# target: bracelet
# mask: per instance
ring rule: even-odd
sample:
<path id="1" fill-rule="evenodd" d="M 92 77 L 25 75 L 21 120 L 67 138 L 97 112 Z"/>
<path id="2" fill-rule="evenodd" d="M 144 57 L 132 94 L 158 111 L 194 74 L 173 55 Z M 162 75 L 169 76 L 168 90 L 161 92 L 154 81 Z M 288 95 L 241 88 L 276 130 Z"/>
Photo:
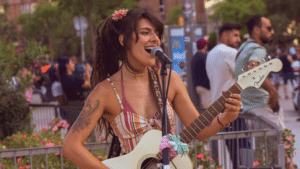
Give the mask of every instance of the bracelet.
<path id="1" fill-rule="evenodd" d="M 223 125 L 220 121 L 220 115 L 218 115 L 217 118 L 218 123 L 225 129 L 225 128 L 230 127 L 230 123 L 226 125 Z"/>

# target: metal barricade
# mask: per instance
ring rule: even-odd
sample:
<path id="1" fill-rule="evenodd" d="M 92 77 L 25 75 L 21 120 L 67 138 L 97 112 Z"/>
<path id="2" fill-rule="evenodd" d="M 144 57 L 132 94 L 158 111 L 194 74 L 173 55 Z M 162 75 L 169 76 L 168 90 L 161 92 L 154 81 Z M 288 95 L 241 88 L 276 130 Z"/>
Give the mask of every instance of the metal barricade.
<path id="1" fill-rule="evenodd" d="M 284 146 L 281 142 L 281 129 L 277 126 L 268 120 L 263 117 L 254 115 L 244 114 L 240 114 L 237 120 L 232 125 L 232 131 L 220 132 L 208 139 L 208 143 L 207 147 L 199 152 L 197 152 L 197 146 L 199 147 L 201 143 L 200 141 L 194 141 L 191 145 L 191 149 L 195 152 L 193 157 L 195 162 L 195 169 L 200 166 L 196 163 L 200 160 L 196 158 L 196 154 L 201 153 L 208 151 L 210 159 L 210 168 L 214 168 L 212 162 L 213 160 L 217 165 L 221 165 L 223 169 L 242 168 L 252 168 L 254 167 L 263 169 L 274 168 L 285 168 L 285 155 Z M 243 129 L 242 124 L 239 124 L 243 120 L 245 124 L 247 124 L 247 129 Z M 239 131 L 235 130 L 238 128 L 233 125 L 239 126 Z M 262 166 L 264 167 L 257 167 Z"/>
<path id="2" fill-rule="evenodd" d="M 41 147 L 31 148 L 17 149 L 1 150 L 0 153 L 0 169 L 5 168 L 12 167 L 10 166 L 5 166 L 7 167 L 2 166 L 2 161 L 5 159 L 13 159 L 14 163 L 14 165 L 13 163 L 15 169 L 19 168 L 23 168 L 24 167 L 18 165 L 18 161 L 17 158 L 29 156 L 29 161 L 30 165 L 26 167 L 32 169 L 36 167 L 38 165 L 39 167 L 42 163 L 43 168 L 59 168 L 64 169 L 62 168 L 73 169 L 77 169 L 79 168 L 62 156 L 62 146 L 54 146 L 52 147 Z M 88 150 L 93 154 L 95 155 L 95 151 L 100 150 L 106 151 L 106 154 L 108 154 L 108 149 L 105 142 L 103 143 L 88 143 L 84 144 L 87 150 Z M 49 159 L 53 158 L 61 159 L 59 164 L 52 164 L 53 162 L 52 160 L 50 165 Z M 56 154 L 59 153 L 59 155 Z"/>
<path id="3" fill-rule="evenodd" d="M 59 117 L 63 119 L 67 120 L 70 125 L 70 128 L 73 123 L 74 123 L 83 107 L 81 106 L 62 106 L 54 104 L 30 104 L 30 106 L 33 110 L 32 111 L 32 120 L 31 122 L 33 126 L 34 124 L 34 132 L 38 132 L 42 130 L 42 127 L 47 127 L 49 123 L 50 122 L 55 118 Z"/>

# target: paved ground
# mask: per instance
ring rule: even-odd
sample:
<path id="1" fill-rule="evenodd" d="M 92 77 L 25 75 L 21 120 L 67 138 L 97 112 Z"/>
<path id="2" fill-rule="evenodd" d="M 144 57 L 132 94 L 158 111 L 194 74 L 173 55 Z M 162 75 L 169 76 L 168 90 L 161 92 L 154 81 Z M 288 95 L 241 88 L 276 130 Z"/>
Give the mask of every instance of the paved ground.
<path id="1" fill-rule="evenodd" d="M 300 117 L 300 113 L 295 111 L 294 108 L 292 100 L 292 90 L 293 92 L 292 86 L 289 82 L 288 85 L 288 91 L 289 97 L 290 98 L 286 99 L 284 97 L 283 87 L 281 85 L 279 89 L 280 101 L 280 105 L 283 109 L 285 114 L 284 115 L 286 128 L 290 129 L 295 136 L 295 141 L 296 155 L 293 159 L 294 163 L 298 165 L 298 168 L 300 168 L 300 121 L 295 121 Z"/>

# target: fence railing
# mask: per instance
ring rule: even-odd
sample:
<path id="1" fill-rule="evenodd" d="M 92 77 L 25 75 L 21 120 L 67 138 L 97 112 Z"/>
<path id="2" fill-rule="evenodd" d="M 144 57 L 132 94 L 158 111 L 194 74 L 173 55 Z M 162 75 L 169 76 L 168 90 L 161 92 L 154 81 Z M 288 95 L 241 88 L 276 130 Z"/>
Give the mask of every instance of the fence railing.
<path id="1" fill-rule="evenodd" d="M 222 169 L 231 169 L 237 166 L 240 168 L 251 168 L 258 164 L 256 163 L 263 164 L 267 168 L 285 168 L 285 157 L 284 146 L 281 142 L 281 130 L 275 125 L 264 118 L 259 116 L 240 114 L 235 125 L 240 126 L 239 121 L 241 119 L 245 121 L 247 125 L 247 130 L 235 131 L 220 132 L 208 139 L 208 143 L 199 151 L 199 145 L 204 143 L 196 140 L 191 142 L 190 146 L 190 150 L 193 151 L 190 155 L 194 163 L 196 169 L 202 161 L 197 155 L 205 152 L 209 154 L 209 168 L 213 168 L 212 162 L 216 161 L 218 165 L 222 165 Z M 2 150 L 0 152 L 0 164 L 3 159 L 8 158 L 13 158 L 15 168 L 18 168 L 17 157 L 24 156 L 30 156 L 30 168 L 33 167 L 32 161 L 34 155 L 46 155 L 42 158 L 45 160 L 45 168 L 48 168 L 48 154 L 58 153 L 62 154 L 62 146 L 56 146 L 54 147 L 46 147 Z M 61 116 L 61 108 L 69 108 L 67 107 L 61 107 L 57 105 L 52 105 L 47 104 L 43 105 L 30 105 L 34 108 L 33 115 L 33 122 L 36 126 L 35 132 L 41 130 L 41 127 L 45 125 L 54 118 Z M 85 144 L 86 148 L 92 152 L 96 150 L 101 150 L 107 153 L 109 148 L 103 143 L 90 143 Z M 70 166 L 66 166 L 66 160 L 60 155 L 60 164 L 59 168 L 70 168 Z M 81 110 L 81 106 L 76 108 Z M 76 107 L 71 107 L 75 109 Z"/>

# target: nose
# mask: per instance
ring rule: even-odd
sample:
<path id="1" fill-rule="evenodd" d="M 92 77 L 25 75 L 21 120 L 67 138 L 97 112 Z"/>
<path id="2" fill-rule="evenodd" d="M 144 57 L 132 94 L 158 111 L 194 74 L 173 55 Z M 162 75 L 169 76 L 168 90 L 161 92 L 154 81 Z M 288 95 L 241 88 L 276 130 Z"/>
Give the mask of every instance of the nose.
<path id="1" fill-rule="evenodd" d="M 153 32 L 151 37 L 151 41 L 157 42 L 160 41 L 159 36 L 155 33 Z"/>

